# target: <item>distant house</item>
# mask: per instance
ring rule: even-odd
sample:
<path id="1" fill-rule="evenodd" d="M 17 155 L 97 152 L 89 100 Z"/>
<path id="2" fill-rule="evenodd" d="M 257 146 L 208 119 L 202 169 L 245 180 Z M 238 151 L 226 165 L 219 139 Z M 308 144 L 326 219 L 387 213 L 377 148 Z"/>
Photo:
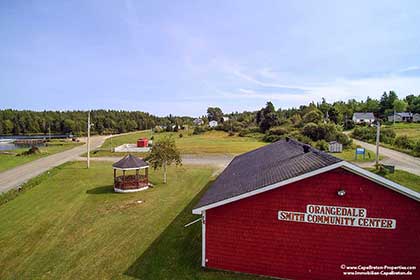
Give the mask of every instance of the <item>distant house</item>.
<path id="1" fill-rule="evenodd" d="M 393 122 L 395 119 L 395 122 L 409 122 L 413 121 L 413 114 L 410 112 L 398 112 L 392 115 L 388 116 L 388 120 L 389 122 Z"/>
<path id="2" fill-rule="evenodd" d="M 229 117 L 223 117 L 222 121 L 223 119 L 223 122 L 229 121 Z"/>
<path id="3" fill-rule="evenodd" d="M 201 119 L 199 118 L 195 118 L 197 119 L 194 119 L 193 123 L 196 125 L 203 125 L 204 123 L 205 122 Z"/>
<path id="4" fill-rule="evenodd" d="M 370 124 L 374 122 L 375 121 L 375 117 L 373 113 L 371 112 L 364 113 L 362 112 L 357 112 L 353 114 L 353 118 L 352 119 L 355 124 L 366 123 Z"/>
<path id="5" fill-rule="evenodd" d="M 209 127 L 213 128 L 218 126 L 218 122 L 214 120 L 213 120 L 209 122 Z"/>
<path id="6" fill-rule="evenodd" d="M 412 118 L 413 122 L 420 122 L 420 114 L 419 113 L 415 113 L 413 116 L 413 120 Z"/>
<path id="7" fill-rule="evenodd" d="M 340 143 L 336 141 L 332 141 L 330 142 L 329 143 L 329 152 L 334 153 L 341 153 L 343 149 L 343 145 Z"/>

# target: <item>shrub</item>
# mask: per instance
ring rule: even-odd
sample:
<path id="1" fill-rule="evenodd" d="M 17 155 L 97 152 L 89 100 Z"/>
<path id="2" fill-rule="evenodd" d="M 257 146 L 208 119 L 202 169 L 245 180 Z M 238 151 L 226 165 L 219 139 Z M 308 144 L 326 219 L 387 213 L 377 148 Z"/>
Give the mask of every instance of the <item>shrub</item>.
<path id="1" fill-rule="evenodd" d="M 385 144 L 389 144 L 393 143 L 396 136 L 396 135 L 395 131 L 391 128 L 382 128 L 380 132 L 380 142 L 387 143 Z M 376 133 L 375 131 L 375 135 L 376 137 Z"/>
<path id="2" fill-rule="evenodd" d="M 420 156 L 420 140 L 418 140 L 414 142 L 412 146 L 412 150 L 415 156 Z"/>
<path id="3" fill-rule="evenodd" d="M 195 128 L 194 129 L 193 134 L 196 135 L 202 134 L 202 133 L 206 132 L 206 129 L 202 127 L 197 127 Z"/>
<path id="4" fill-rule="evenodd" d="M 329 144 L 324 140 L 320 140 L 316 142 L 315 145 L 316 148 L 322 151 L 328 151 L 329 148 Z"/>
<path id="5" fill-rule="evenodd" d="M 395 138 L 394 145 L 400 148 L 405 149 L 410 149 L 412 148 L 411 145 L 409 138 L 408 139 L 407 135 L 402 135 Z"/>
<path id="6" fill-rule="evenodd" d="M 183 136 L 183 134 L 181 132 L 179 135 L 179 138 L 182 138 Z"/>
<path id="7" fill-rule="evenodd" d="M 228 136 L 235 136 L 235 133 L 231 131 L 232 132 L 229 132 Z"/>
<path id="8" fill-rule="evenodd" d="M 275 142 L 283 138 L 284 138 L 284 136 L 278 135 L 273 135 L 267 134 L 263 137 L 263 141 L 268 142 Z"/>
<path id="9" fill-rule="evenodd" d="M 268 132 L 269 135 L 280 135 L 278 136 L 284 135 L 288 133 L 287 129 L 284 128 L 279 126 L 275 126 L 277 127 L 270 128 Z"/>
<path id="10" fill-rule="evenodd" d="M 303 128 L 303 135 L 308 137 L 314 141 L 318 140 L 318 128 L 317 124 L 310 122 L 312 123 L 307 123 Z"/>
<path id="11" fill-rule="evenodd" d="M 321 111 L 317 110 L 313 110 L 307 113 L 303 116 L 303 122 L 307 124 L 308 123 L 318 123 L 322 121 L 323 117 L 323 115 Z"/>
<path id="12" fill-rule="evenodd" d="M 342 144 L 343 144 L 344 149 L 345 148 L 350 147 L 352 143 L 352 139 L 345 134 L 341 132 L 338 132 L 336 137 L 336 141 L 337 141 Z"/>

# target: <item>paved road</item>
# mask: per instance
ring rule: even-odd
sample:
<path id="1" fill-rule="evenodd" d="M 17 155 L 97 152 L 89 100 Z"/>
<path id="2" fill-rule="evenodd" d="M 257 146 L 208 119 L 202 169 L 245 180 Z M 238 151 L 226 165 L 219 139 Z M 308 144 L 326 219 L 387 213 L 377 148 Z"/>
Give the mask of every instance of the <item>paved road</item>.
<path id="1" fill-rule="evenodd" d="M 216 168 L 214 175 L 219 173 L 230 163 L 234 156 L 221 154 L 213 155 L 202 155 L 186 154 L 181 156 L 182 158 L 182 163 L 186 165 L 202 165 L 211 166 Z M 121 157 L 91 157 L 91 161 L 104 161 L 115 162 L 121 159 Z M 76 160 L 85 161 L 87 157 L 77 157 Z"/>
<path id="2" fill-rule="evenodd" d="M 52 168 L 60 165 L 68 161 L 75 160 L 82 154 L 86 152 L 86 144 L 55 154 L 36 160 L 30 162 L 5 171 L 0 173 L 0 193 L 7 191 L 13 188 L 16 188 L 28 181 L 30 179 Z M 105 139 L 110 136 L 95 136 L 91 138 L 91 148 L 92 150 L 102 145 Z M 83 138 L 80 140 L 85 141 Z"/>
<path id="3" fill-rule="evenodd" d="M 390 149 L 383 147 L 379 147 L 379 154 L 386 157 L 382 160 L 380 162 L 384 164 L 395 165 L 396 169 L 400 169 L 420 176 L 420 158 L 418 158 Z M 354 143 L 372 151 L 376 151 L 376 146 L 368 143 L 353 139 Z M 363 168 L 366 163 L 364 164 L 360 164 Z"/>

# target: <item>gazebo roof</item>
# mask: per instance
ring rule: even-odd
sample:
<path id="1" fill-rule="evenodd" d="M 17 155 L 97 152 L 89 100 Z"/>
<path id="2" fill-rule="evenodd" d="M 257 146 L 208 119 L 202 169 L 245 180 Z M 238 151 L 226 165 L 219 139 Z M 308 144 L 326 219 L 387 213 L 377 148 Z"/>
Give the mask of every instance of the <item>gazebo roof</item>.
<path id="1" fill-rule="evenodd" d="M 128 170 L 131 169 L 138 169 L 145 168 L 149 166 L 148 163 L 141 159 L 137 157 L 130 154 L 128 155 L 127 155 L 123 158 L 117 162 L 113 164 L 113 168 L 116 169 Z"/>

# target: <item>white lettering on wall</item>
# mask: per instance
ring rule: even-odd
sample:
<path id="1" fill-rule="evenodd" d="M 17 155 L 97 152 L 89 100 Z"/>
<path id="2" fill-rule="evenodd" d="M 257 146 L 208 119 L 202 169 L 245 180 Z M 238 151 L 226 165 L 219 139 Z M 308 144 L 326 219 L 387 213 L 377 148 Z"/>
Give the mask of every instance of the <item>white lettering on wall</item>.
<path id="1" fill-rule="evenodd" d="M 367 217 L 367 210 L 364 208 L 357 208 L 336 206 L 314 205 L 309 204 L 306 208 L 306 213 L 301 212 L 283 211 L 282 210 L 278 211 L 278 220 L 284 221 L 312 223 L 319 224 L 343 226 L 362 227 L 368 228 L 389 229 L 396 229 L 396 219 L 376 218 Z"/>

